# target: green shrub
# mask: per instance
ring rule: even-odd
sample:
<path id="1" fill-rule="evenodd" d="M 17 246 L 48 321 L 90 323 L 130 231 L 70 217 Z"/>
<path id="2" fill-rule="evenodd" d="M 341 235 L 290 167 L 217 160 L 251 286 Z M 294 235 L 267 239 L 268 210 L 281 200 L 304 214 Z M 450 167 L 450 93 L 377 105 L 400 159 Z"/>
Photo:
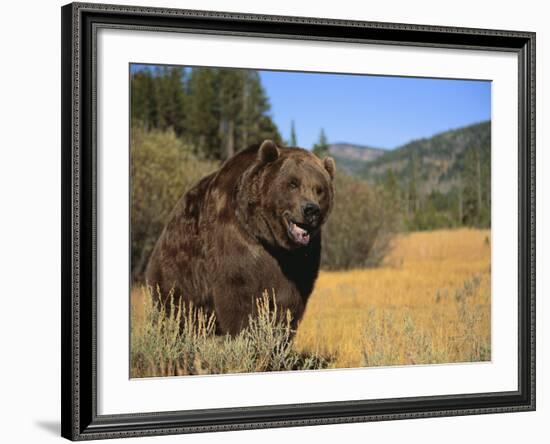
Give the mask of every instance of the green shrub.
<path id="1" fill-rule="evenodd" d="M 158 292 L 154 293 L 150 287 L 143 287 L 143 317 L 139 320 L 136 309 L 132 310 L 131 347 L 131 377 L 140 377 L 255 372 L 319 369 L 328 367 L 331 360 L 314 353 L 301 353 L 294 350 L 293 343 L 294 332 L 291 328 L 292 319 L 289 311 L 284 312 L 277 306 L 275 295 L 270 296 L 266 292 L 256 300 L 257 315 L 249 318 L 249 325 L 236 336 L 215 336 L 215 315 L 208 315 L 198 308 L 180 303 L 176 306 L 171 295 L 168 312 L 162 304 L 156 304 L 156 299 L 161 300 L 161 296 Z"/>
<path id="2" fill-rule="evenodd" d="M 335 194 L 333 210 L 323 230 L 322 267 L 331 270 L 378 266 L 390 249 L 392 240 L 399 227 L 400 222 L 397 204 L 392 201 L 381 188 L 375 187 L 364 181 L 339 172 L 335 179 Z"/>
<path id="3" fill-rule="evenodd" d="M 168 216 L 178 199 L 201 178 L 216 169 L 218 165 L 213 162 L 198 159 L 192 153 L 192 149 L 177 138 L 173 131 L 161 131 L 157 130 L 147 131 L 138 126 L 133 126 L 131 134 L 131 251 L 132 277 L 135 281 L 141 278 L 154 245 L 167 221 Z"/>

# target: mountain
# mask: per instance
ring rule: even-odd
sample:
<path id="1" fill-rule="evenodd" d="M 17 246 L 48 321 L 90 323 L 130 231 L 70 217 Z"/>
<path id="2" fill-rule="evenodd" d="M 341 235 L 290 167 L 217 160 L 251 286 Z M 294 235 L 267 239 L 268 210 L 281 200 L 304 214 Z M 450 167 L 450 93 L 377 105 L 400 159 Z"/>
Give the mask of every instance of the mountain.
<path id="1" fill-rule="evenodd" d="M 435 190 L 445 194 L 461 183 L 466 167 L 467 149 L 474 149 L 479 155 L 479 169 L 490 178 L 491 144 L 491 121 L 487 121 L 461 128 L 447 131 L 428 138 L 416 140 L 390 151 L 385 151 L 371 160 L 363 164 L 361 168 L 354 173 L 372 182 L 381 182 L 390 170 L 402 184 L 409 183 L 414 176 L 416 182 L 415 186 L 420 195 L 426 195 Z"/>
<path id="2" fill-rule="evenodd" d="M 386 150 L 378 148 L 374 148 L 369 146 L 346 143 L 335 143 L 329 145 L 329 153 L 335 160 L 339 168 L 349 173 L 356 175 L 364 169 L 367 163 L 376 159 L 386 153 Z"/>
<path id="3" fill-rule="evenodd" d="M 330 153 L 335 157 L 338 169 L 374 184 L 380 185 L 384 193 L 385 204 L 389 208 L 397 209 L 407 230 L 423 230 L 467 226 L 483 227 L 487 228 L 491 226 L 491 122 L 487 121 L 443 132 L 430 137 L 412 141 L 393 150 L 382 150 L 356 145 L 342 143 L 330 145 Z"/>

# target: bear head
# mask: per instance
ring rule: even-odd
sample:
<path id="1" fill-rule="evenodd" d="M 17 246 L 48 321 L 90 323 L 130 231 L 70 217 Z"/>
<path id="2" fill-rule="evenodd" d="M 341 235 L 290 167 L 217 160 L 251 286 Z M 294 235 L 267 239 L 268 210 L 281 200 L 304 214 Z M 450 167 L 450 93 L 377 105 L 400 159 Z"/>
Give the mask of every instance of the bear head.
<path id="1" fill-rule="evenodd" d="M 241 178 L 237 191 L 237 214 L 251 235 L 270 246 L 291 250 L 307 247 L 320 232 L 322 226 L 326 221 L 332 209 L 334 192 L 333 183 L 335 171 L 335 161 L 328 156 L 322 160 L 305 149 L 280 147 L 270 140 L 266 140 L 261 144 L 253 161 Z"/>

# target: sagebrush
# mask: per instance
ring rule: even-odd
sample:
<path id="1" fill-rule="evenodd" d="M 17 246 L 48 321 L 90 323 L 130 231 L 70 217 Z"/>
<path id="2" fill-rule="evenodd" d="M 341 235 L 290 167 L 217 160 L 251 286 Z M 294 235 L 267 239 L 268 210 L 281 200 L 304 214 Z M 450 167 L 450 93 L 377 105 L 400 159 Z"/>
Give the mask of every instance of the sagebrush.
<path id="1" fill-rule="evenodd" d="M 141 279 L 151 252 L 157 239 L 161 233 L 171 211 L 180 197 L 201 178 L 215 170 L 219 166 L 216 162 L 200 159 L 192 154 L 192 148 L 177 137 L 173 131 L 146 130 L 139 126 L 133 126 L 131 134 L 131 257 L 132 277 L 134 281 Z"/>
<path id="2" fill-rule="evenodd" d="M 141 300 L 142 308 L 141 314 L 133 307 L 132 313 L 131 356 L 131 377 L 138 377 L 238 373 L 296 370 L 305 370 L 327 368 L 331 362 L 330 357 L 312 353 L 297 352 L 293 346 L 294 332 L 291 327 L 290 311 L 282 312 L 276 301 L 276 295 L 265 293 L 256 300 L 257 315 L 249 317 L 249 325 L 236 336 L 217 336 L 215 332 L 215 316 L 206 314 L 202 309 L 181 302 L 176 305 L 171 294 L 168 312 L 162 304 L 156 304 L 161 298 L 160 294 L 149 287 L 141 287 L 139 291 L 143 293 Z"/>
<path id="3" fill-rule="evenodd" d="M 383 190 L 359 179 L 354 178 L 338 170 L 336 176 L 334 186 L 335 190 L 334 207 L 323 230 L 323 240 L 321 268 L 335 270 L 379 266 L 390 250 L 393 238 L 400 228 L 400 219 L 398 207 L 390 202 Z"/>

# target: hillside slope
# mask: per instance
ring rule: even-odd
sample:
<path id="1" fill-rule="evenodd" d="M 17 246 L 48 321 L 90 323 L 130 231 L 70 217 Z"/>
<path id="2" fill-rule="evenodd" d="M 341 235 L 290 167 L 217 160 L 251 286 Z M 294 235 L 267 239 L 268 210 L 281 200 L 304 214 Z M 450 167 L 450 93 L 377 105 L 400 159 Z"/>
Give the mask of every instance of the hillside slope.
<path id="1" fill-rule="evenodd" d="M 425 195 L 435 190 L 445 194 L 460 183 L 461 176 L 465 170 L 466 155 L 467 149 L 475 149 L 479 154 L 481 169 L 490 171 L 491 151 L 491 123 L 487 121 L 465 127 L 444 132 L 429 138 L 416 140 L 390 151 L 385 151 L 379 156 L 363 164 L 361 169 L 357 171 L 358 175 L 372 182 L 378 182 L 384 179 L 388 171 L 393 171 L 400 183 L 406 183 L 415 177 L 416 187 L 421 195 Z"/>
<path id="2" fill-rule="evenodd" d="M 338 168 L 349 173 L 356 175 L 362 171 L 367 163 L 376 159 L 385 154 L 386 150 L 378 148 L 374 148 L 369 146 L 346 143 L 335 143 L 330 145 L 329 146 L 329 153 L 335 160 L 338 166 Z"/>

